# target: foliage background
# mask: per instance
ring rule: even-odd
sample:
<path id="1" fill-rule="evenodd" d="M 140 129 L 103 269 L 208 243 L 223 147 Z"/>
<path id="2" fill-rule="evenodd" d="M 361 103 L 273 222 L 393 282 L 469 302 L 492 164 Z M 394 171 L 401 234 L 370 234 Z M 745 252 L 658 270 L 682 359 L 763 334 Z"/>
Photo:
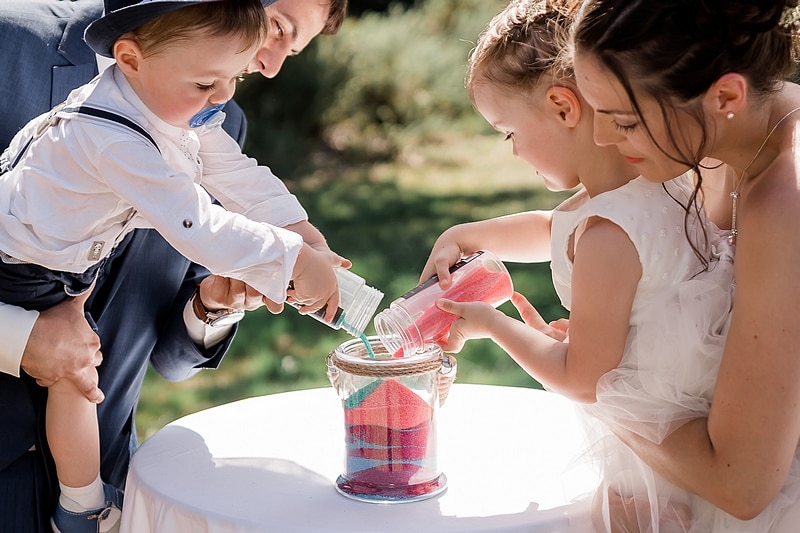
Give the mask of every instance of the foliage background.
<path id="1" fill-rule="evenodd" d="M 432 0 L 392 3 L 382 0 L 351 1 L 351 14 L 339 35 L 318 37 L 300 56 L 290 58 L 277 78 L 269 80 L 253 75 L 239 87 L 236 97 L 250 119 L 245 152 L 271 167 L 300 199 L 314 224 L 325 234 L 332 249 L 354 261 L 353 270 L 386 294 L 379 310 L 417 284 L 418 278 L 435 238 L 452 224 L 530 209 L 551 208 L 565 197 L 546 191 L 532 169 L 511 156 L 511 148 L 470 106 L 463 83 L 467 57 L 481 30 L 505 4 L 505 0 Z M 325 374 L 325 355 L 350 336 L 288 309 L 276 317 L 262 309 L 248 314 L 219 370 L 207 370 L 182 383 L 167 383 L 151 371 L 147 376 L 137 417 L 138 431 L 143 438 L 179 416 L 213 405 L 257 395 L 329 385 Z M 467 344 L 459 356 L 459 382 L 540 387 L 491 341 L 475 340 Z M 526 295 L 548 321 L 566 315 L 552 289 L 549 264 L 508 265 L 517 290 Z M 510 303 L 500 309 L 517 316 Z"/>

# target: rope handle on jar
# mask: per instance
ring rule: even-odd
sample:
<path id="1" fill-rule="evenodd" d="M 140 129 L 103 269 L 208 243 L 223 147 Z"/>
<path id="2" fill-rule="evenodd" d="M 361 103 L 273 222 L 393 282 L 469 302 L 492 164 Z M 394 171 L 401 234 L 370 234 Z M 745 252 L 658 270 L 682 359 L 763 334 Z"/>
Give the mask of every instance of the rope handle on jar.
<path id="1" fill-rule="evenodd" d="M 447 354 L 445 354 L 442 359 L 442 365 L 437 376 L 437 385 L 439 392 L 439 403 L 440 407 L 443 406 L 446 399 L 449 393 L 450 388 L 456 377 L 457 371 L 457 360 L 455 356 Z"/>
<path id="2" fill-rule="evenodd" d="M 382 367 L 376 367 L 376 365 L 362 365 L 343 361 L 339 359 L 334 361 L 335 353 L 331 351 L 326 358 L 327 374 L 329 380 L 334 389 L 339 393 L 340 370 L 347 372 L 354 375 L 371 376 L 378 378 L 390 378 L 424 373 L 438 368 L 437 385 L 439 400 L 439 406 L 443 405 L 449 393 L 450 388 L 456 377 L 457 371 L 457 360 L 454 355 L 445 354 L 439 359 L 431 361 L 426 361 L 411 365 L 386 365 Z"/>

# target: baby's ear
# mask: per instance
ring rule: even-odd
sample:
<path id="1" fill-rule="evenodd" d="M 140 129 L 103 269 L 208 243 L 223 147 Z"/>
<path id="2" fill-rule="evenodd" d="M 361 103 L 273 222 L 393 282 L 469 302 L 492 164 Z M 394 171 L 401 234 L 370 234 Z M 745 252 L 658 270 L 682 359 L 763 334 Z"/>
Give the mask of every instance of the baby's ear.
<path id="1" fill-rule="evenodd" d="M 137 77 L 143 56 L 141 49 L 136 41 L 130 38 L 124 37 L 120 37 L 115 43 L 112 50 L 115 59 L 118 66 L 127 77 Z"/>
<path id="2" fill-rule="evenodd" d="M 547 90 L 546 97 L 548 108 L 558 115 L 558 119 L 568 127 L 575 127 L 580 120 L 582 110 L 580 100 L 572 88 L 565 86 L 554 85 Z"/>

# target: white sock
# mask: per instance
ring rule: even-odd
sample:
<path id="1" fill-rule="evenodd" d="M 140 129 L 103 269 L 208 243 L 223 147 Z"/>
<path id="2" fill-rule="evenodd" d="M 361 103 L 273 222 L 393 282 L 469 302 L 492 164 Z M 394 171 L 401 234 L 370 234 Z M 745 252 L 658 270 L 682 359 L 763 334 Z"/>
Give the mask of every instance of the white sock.
<path id="1" fill-rule="evenodd" d="M 88 485 L 83 487 L 69 487 L 60 482 L 59 483 L 61 491 L 59 502 L 65 509 L 71 512 L 81 512 L 101 508 L 105 505 L 105 497 L 103 487 L 103 483 L 98 472 L 96 479 Z"/>

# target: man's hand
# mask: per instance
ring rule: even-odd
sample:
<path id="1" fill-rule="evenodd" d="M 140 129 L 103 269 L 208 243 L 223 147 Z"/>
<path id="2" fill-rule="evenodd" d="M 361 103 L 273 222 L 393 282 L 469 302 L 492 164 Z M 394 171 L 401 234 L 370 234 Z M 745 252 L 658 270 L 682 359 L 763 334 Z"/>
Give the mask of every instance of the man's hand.
<path id="1" fill-rule="evenodd" d="M 264 303 L 269 312 L 273 314 L 279 314 L 283 311 L 284 307 L 284 302 L 274 302 L 268 298 L 264 297 Z"/>
<path id="2" fill-rule="evenodd" d="M 235 279 L 212 275 L 202 280 L 199 286 L 199 296 L 204 308 L 214 311 L 222 309 L 240 309 L 249 311 L 257 309 L 266 303 L 262 294 L 243 282 Z"/>
<path id="3" fill-rule="evenodd" d="M 101 364 L 102 358 L 100 339 L 87 322 L 84 313 L 84 305 L 91 291 L 87 291 L 81 296 L 70 298 L 47 310 L 41 312 L 34 325 L 22 356 L 21 365 L 22 370 L 35 379 L 40 386 L 48 387 L 60 379 L 71 379 L 91 403 L 99 403 L 104 400 L 104 395 L 97 385 L 97 380 L 89 377 L 97 374 L 85 371 Z"/>

